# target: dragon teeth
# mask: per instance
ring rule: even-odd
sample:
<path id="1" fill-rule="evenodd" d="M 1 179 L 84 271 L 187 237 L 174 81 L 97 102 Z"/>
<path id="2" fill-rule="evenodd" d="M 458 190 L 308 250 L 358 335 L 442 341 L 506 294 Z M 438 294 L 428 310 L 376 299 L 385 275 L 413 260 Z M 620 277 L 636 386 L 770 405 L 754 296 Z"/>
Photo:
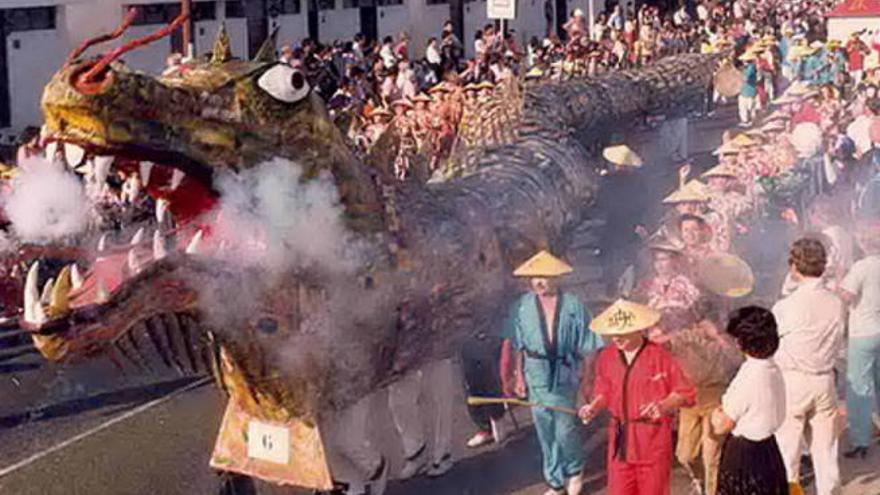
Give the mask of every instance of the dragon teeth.
<path id="1" fill-rule="evenodd" d="M 58 143 L 54 141 L 47 143 L 45 148 L 46 158 L 50 160 L 50 161 L 54 161 L 57 154 L 58 147 Z"/>
<path id="2" fill-rule="evenodd" d="M 170 190 L 175 190 L 178 188 L 185 177 L 185 173 L 178 169 L 174 169 L 172 175 L 170 186 Z"/>
<path id="3" fill-rule="evenodd" d="M 149 161 L 144 161 L 139 163 L 139 170 L 142 186 L 146 187 L 149 183 L 151 172 L 154 166 L 154 163 Z"/>
<path id="4" fill-rule="evenodd" d="M 100 304 L 106 303 L 109 299 L 110 295 L 102 279 L 98 278 L 96 282 L 96 293 L 95 302 Z"/>
<path id="5" fill-rule="evenodd" d="M 130 242 L 130 245 L 134 246 L 140 244 L 143 240 L 145 233 L 144 228 L 140 227 L 136 232 L 132 238 Z"/>
<path id="6" fill-rule="evenodd" d="M 72 288 L 71 270 L 71 265 L 67 265 L 59 274 L 57 280 L 52 289 L 49 306 L 54 315 L 65 313 L 69 310 L 69 293 Z"/>
<path id="7" fill-rule="evenodd" d="M 85 155 L 85 150 L 81 147 L 77 145 L 70 143 L 64 143 L 64 155 L 68 165 L 73 168 L 79 165 L 82 161 Z"/>
<path id="8" fill-rule="evenodd" d="M 141 266 L 138 260 L 134 249 L 130 249 L 128 252 L 127 261 L 129 270 L 132 275 L 139 273 Z"/>
<path id="9" fill-rule="evenodd" d="M 97 252 L 102 252 L 106 250 L 107 238 L 108 235 L 109 234 L 105 233 L 100 236 L 97 247 Z"/>
<path id="10" fill-rule="evenodd" d="M 24 290 L 24 316 L 26 322 L 39 324 L 45 321 L 46 317 L 39 299 L 40 295 L 37 287 L 39 267 L 39 261 L 35 261 L 29 269 L 26 279 Z"/>
<path id="11" fill-rule="evenodd" d="M 165 240 L 160 231 L 154 231 L 153 240 L 153 257 L 155 260 L 159 260 L 163 258 L 167 255 L 167 252 L 165 244 Z"/>
<path id="12" fill-rule="evenodd" d="M 76 264 L 70 264 L 71 283 L 73 289 L 78 289 L 83 286 L 84 280 Z"/>
<path id="13" fill-rule="evenodd" d="M 54 279 L 50 277 L 46 282 L 43 287 L 40 298 L 40 304 L 46 305 L 50 303 L 52 290 L 54 286 Z"/>
<path id="14" fill-rule="evenodd" d="M 104 184 L 109 176 L 110 169 L 113 162 L 112 157 L 108 157 L 111 159 L 107 160 L 106 159 L 100 160 L 96 159 L 94 162 L 94 175 L 95 179 L 98 184 Z M 101 157 L 104 158 L 109 158 L 107 157 Z"/>
<path id="15" fill-rule="evenodd" d="M 155 206 L 155 215 L 157 221 L 160 225 L 164 223 L 168 211 L 169 203 L 165 198 L 161 198 L 156 201 Z"/>
<path id="16" fill-rule="evenodd" d="M 202 240 L 203 232 L 202 230 L 199 230 L 193 237 L 190 241 L 185 251 L 187 255 L 188 254 L 197 254 L 201 240 Z"/>

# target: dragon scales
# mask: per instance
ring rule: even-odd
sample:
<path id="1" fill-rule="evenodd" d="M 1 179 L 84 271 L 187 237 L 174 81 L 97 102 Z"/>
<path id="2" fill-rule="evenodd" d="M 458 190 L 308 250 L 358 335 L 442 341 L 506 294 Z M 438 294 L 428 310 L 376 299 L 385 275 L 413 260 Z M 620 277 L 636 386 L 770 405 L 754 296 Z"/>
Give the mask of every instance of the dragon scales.
<path id="1" fill-rule="evenodd" d="M 699 55 L 673 56 L 644 69 L 606 74 L 590 79 L 522 84 L 520 89 L 521 107 L 507 141 L 469 149 L 467 174 L 430 185 L 398 184 L 356 157 L 302 74 L 275 61 L 268 48 L 252 61 L 232 60 L 222 36 L 212 58 L 190 62 L 179 74 L 157 78 L 111 63 L 124 49 L 96 58 L 83 58 L 79 49 L 46 85 L 42 105 L 46 119 L 40 145 L 71 167 L 88 164 L 93 179 L 106 180 L 108 170 L 138 177 L 160 212 L 158 224 L 145 224 L 155 235 L 136 234 L 132 242 L 84 253 L 79 264 L 89 267 L 82 276 L 74 265 L 57 273 L 46 297 L 40 298 L 36 287 L 51 276 L 33 265 L 25 285 L 23 323 L 46 358 L 64 363 L 107 353 L 114 359 L 146 366 L 154 349 L 168 366 L 195 371 L 208 367 L 229 395 L 229 402 L 251 418 L 297 425 L 317 457 L 323 449 L 317 428 L 327 414 L 343 409 L 416 368 L 454 354 L 462 342 L 493 328 L 513 289 L 510 269 L 542 246 L 564 250 L 567 237 L 590 209 L 600 182 L 582 141 L 598 131 L 655 113 L 670 115 L 685 111 L 704 97 L 714 72 L 714 59 Z M 350 238 L 366 255 L 351 272 L 341 273 L 302 263 L 283 273 L 267 273 L 259 263 L 244 270 L 222 255 L 224 246 L 211 237 L 215 206 L 224 200 L 216 182 L 278 158 L 302 170 L 302 181 L 330 177 L 336 189 Z M 244 287 L 259 294 L 258 303 L 248 311 L 215 319 L 213 302 L 236 301 Z M 316 478 L 304 478 L 298 483 L 327 489 L 328 473 Z"/>

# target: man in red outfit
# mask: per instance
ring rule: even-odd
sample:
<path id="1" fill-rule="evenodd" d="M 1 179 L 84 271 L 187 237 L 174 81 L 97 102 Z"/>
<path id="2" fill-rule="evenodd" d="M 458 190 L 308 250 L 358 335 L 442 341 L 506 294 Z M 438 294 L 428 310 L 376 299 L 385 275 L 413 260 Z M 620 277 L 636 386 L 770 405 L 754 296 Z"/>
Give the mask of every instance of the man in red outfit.
<path id="1" fill-rule="evenodd" d="M 677 409 L 695 405 L 695 388 L 680 366 L 665 349 L 645 339 L 643 332 L 657 324 L 660 318 L 660 313 L 648 307 L 621 299 L 592 321 L 590 327 L 596 333 L 610 338 L 614 345 L 603 348 L 597 359 L 594 387 L 591 400 L 579 410 L 579 415 L 586 424 L 605 408 L 611 415 L 608 430 L 608 495 L 669 495 L 673 450 L 673 414 Z"/>

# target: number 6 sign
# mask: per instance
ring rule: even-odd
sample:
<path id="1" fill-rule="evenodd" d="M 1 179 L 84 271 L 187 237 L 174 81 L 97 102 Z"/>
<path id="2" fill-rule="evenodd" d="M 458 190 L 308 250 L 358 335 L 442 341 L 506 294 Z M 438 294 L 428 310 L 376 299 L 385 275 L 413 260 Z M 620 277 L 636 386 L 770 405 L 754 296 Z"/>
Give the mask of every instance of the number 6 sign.
<path id="1" fill-rule="evenodd" d="M 287 428 L 251 420 L 248 425 L 248 457 L 267 461 L 279 464 L 289 464 L 290 434 Z"/>

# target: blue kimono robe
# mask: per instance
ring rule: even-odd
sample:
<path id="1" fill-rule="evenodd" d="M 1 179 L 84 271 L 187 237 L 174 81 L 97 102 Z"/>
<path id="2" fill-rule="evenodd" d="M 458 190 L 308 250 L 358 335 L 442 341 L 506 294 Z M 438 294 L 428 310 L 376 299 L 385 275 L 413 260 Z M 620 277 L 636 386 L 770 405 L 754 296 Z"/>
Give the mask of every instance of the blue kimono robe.
<path id="1" fill-rule="evenodd" d="M 554 338 L 552 342 L 548 339 L 544 312 L 536 295 L 531 292 L 520 297 L 512 307 L 504 337 L 512 341 L 514 349 L 524 354 L 524 375 L 530 401 L 548 405 L 575 408 L 580 382 L 582 361 L 585 356 L 603 346 L 602 340 L 587 328 L 592 317 L 574 295 L 559 293 L 554 321 Z M 580 422 L 575 416 L 533 407 L 532 412 L 543 456 L 543 470 L 545 479 L 550 486 L 557 489 L 564 487 L 565 480 L 580 473 L 584 465 L 584 456 Z"/>

